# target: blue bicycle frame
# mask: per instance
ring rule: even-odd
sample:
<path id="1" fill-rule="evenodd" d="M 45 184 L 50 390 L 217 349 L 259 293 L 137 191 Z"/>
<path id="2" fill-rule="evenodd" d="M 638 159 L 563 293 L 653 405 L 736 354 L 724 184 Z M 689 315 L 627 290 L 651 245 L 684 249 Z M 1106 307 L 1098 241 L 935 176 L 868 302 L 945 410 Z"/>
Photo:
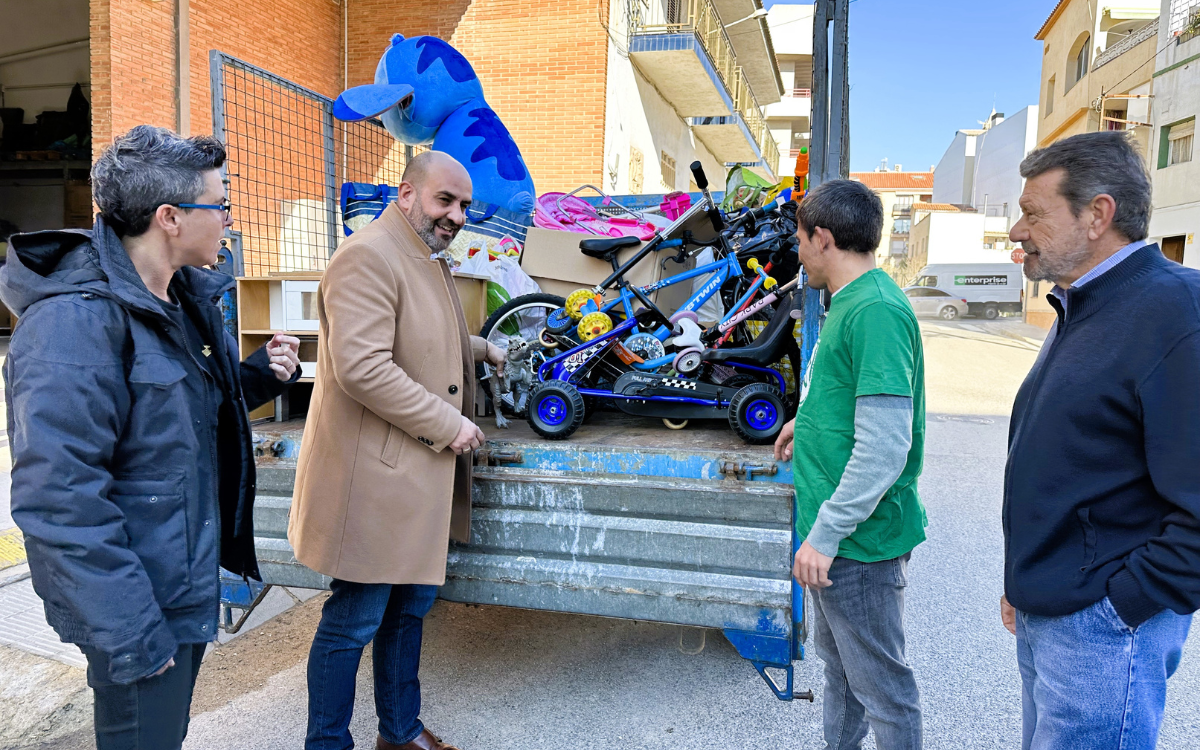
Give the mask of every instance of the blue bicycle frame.
<path id="1" fill-rule="evenodd" d="M 686 311 L 695 312 L 722 287 L 731 276 L 743 274 L 740 262 L 735 253 L 729 253 L 722 259 L 639 288 L 643 293 L 648 295 L 658 290 L 711 273 L 705 284 L 679 308 L 679 312 Z M 609 313 L 621 306 L 626 319 L 630 321 L 634 317 L 633 302 L 636 298 L 628 288 L 620 288 L 618 297 L 606 303 L 600 308 L 600 312 Z M 736 313 L 761 287 L 768 276 L 760 269 L 755 280 L 747 291 L 720 322 L 724 323 Z M 635 369 L 651 371 L 673 360 L 674 354 L 634 364 Z M 664 343 L 673 333 L 667 326 L 660 326 L 651 334 Z"/>
<path id="2" fill-rule="evenodd" d="M 741 275 L 742 271 L 740 263 L 735 253 L 729 253 L 725 258 L 639 288 L 643 293 L 648 295 L 661 289 L 711 273 L 705 284 L 680 307 L 679 311 L 696 311 L 734 275 Z M 619 306 L 623 309 L 625 318 L 632 319 L 634 315 L 633 303 L 637 299 L 628 288 L 620 288 L 618 297 L 606 303 L 600 308 L 601 312 L 609 313 Z M 671 331 L 665 326 L 661 326 L 652 334 L 662 342 L 671 336 Z M 760 278 L 756 283 L 762 284 Z"/>

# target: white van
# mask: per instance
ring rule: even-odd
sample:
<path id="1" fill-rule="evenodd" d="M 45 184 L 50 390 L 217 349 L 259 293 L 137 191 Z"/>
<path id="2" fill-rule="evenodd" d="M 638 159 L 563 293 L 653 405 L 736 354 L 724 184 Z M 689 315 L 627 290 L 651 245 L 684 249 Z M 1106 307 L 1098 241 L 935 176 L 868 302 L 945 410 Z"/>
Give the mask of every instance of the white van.
<path id="1" fill-rule="evenodd" d="M 1021 265 L 1010 263 L 983 263 L 979 264 L 932 264 L 922 269 L 910 287 L 932 287 L 947 292 L 950 296 L 964 300 L 967 304 L 969 314 L 995 320 L 1003 312 L 1021 313 L 1024 294 L 1024 279 Z"/>

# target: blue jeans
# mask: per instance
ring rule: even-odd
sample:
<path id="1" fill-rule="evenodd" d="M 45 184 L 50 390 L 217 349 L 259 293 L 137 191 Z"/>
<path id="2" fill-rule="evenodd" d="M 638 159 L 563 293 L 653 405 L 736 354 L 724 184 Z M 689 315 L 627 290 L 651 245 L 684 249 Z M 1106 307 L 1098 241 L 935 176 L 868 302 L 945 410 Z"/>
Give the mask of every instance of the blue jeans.
<path id="1" fill-rule="evenodd" d="M 1133 629 L 1126 626 L 1106 597 L 1088 608 L 1058 618 L 1016 612 L 1018 664 L 1022 680 L 1023 750 L 1090 750 L 1097 747 L 1113 750 L 1154 750 L 1163 715 L 1167 681 L 1179 664 L 1192 617 L 1165 610 Z"/>
<path id="2" fill-rule="evenodd" d="M 871 726 L 879 750 L 919 750 L 922 746 L 922 720 L 918 690 L 913 672 L 906 659 L 903 615 L 908 553 L 898 558 L 868 564 L 841 557 L 835 558 L 828 573 L 832 586 L 811 591 L 814 603 L 814 645 L 826 668 L 823 704 L 824 736 L 827 750 L 858 750 Z"/>
<path id="3" fill-rule="evenodd" d="M 361 584 L 334 579 L 331 583 L 332 594 L 325 603 L 310 653 L 307 672 L 309 703 L 309 719 L 305 750 L 350 750 L 354 745 L 349 729 L 354 703 L 356 676 L 364 647 L 373 640 L 373 666 L 376 710 L 381 738 L 395 744 L 405 744 L 420 735 L 424 728 L 418 717 L 421 703 L 418 675 L 422 636 L 422 619 L 429 611 L 436 597 L 438 587 L 430 585 Z"/>

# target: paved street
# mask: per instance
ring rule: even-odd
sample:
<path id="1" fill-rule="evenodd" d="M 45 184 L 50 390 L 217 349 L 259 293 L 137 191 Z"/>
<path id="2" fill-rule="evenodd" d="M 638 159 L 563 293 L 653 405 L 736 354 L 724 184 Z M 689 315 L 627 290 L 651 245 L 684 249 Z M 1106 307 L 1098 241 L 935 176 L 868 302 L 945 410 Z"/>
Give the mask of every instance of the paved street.
<path id="1" fill-rule="evenodd" d="M 816 748 L 821 746 L 821 665 L 813 653 L 797 667 L 797 685 L 817 689 L 817 704 L 777 702 L 755 672 L 717 632 L 624 621 L 438 602 L 427 621 L 422 667 L 425 723 L 443 738 L 467 750 L 594 748 Z M 908 613 L 909 653 L 921 686 L 929 748 L 1012 748 L 1019 740 L 1019 689 L 1013 638 L 1000 626 L 997 602 L 1001 592 L 1000 492 L 1009 406 L 1017 386 L 1036 355 L 1039 333 L 1016 321 L 923 321 L 929 394 L 927 460 L 921 488 L 930 519 L 929 540 L 915 551 L 909 572 Z M 323 594 L 220 647 L 206 659 L 197 690 L 187 750 L 283 749 L 301 747 L 306 719 L 305 658 Z M 1200 745 L 1200 639 L 1193 637 L 1171 688 L 1161 748 L 1190 748 Z M 352 730 L 362 747 L 374 742 L 374 709 L 368 656 L 364 660 Z M 42 749 L 91 747 L 86 728 Z M 292 602 L 276 599 L 276 610 Z"/>

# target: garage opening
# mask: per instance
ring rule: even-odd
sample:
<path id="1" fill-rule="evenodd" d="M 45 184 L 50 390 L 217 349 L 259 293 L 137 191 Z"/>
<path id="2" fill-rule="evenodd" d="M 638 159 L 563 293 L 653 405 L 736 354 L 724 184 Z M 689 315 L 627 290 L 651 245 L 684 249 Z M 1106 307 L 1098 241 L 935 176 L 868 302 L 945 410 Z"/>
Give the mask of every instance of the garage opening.
<path id="1" fill-rule="evenodd" d="M 62 228 L 90 228 L 92 224 L 89 173 L 91 162 L 89 0 L 41 0 L 36 3 L 0 3 L 0 26 L 6 32 L 0 40 L 0 252 L 7 256 L 7 240 L 13 233 Z M 8 311 L 0 307 L 0 335 L 11 333 L 12 317 Z"/>

